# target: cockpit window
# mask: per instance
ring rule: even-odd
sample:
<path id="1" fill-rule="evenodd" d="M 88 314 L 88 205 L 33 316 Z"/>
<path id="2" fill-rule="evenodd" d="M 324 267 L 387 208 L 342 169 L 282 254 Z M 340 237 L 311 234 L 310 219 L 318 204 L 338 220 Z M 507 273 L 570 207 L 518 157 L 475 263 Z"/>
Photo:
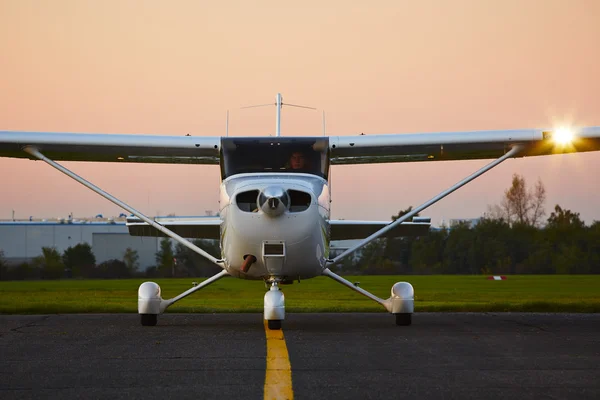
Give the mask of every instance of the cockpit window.
<path id="1" fill-rule="evenodd" d="M 278 173 L 308 173 L 327 179 L 329 163 L 328 156 L 329 143 L 327 138 L 300 138 L 279 137 L 275 138 L 222 138 L 221 155 L 221 173 L 223 179 L 236 174 L 245 173 L 273 172 Z"/>

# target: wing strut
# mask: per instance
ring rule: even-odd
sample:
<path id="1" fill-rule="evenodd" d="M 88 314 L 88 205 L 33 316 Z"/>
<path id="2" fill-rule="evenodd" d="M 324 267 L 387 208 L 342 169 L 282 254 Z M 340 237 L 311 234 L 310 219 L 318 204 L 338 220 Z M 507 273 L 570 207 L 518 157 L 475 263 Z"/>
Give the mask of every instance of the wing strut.
<path id="1" fill-rule="evenodd" d="M 165 227 L 149 218 L 137 210 L 123 202 L 81 177 L 59 164 L 47 158 L 35 148 L 31 146 L 27 146 L 22 149 L 29 154 L 41 160 L 85 186 L 113 203 L 129 212 L 168 236 L 197 253 L 201 255 L 220 267 L 225 268 L 222 260 L 217 259 L 191 242 L 178 235 Z"/>
<path id="2" fill-rule="evenodd" d="M 383 235 L 387 232 L 430 206 L 434 204 L 448 195 L 501 163 L 507 159 L 516 155 L 521 151 L 522 147 L 519 145 L 515 145 L 512 149 L 499 158 L 490 163 L 443 192 L 434 197 L 388 225 L 369 236 L 355 246 L 345 251 L 333 259 L 328 260 L 327 265 L 334 265 L 338 263 L 344 258 L 376 239 Z"/>

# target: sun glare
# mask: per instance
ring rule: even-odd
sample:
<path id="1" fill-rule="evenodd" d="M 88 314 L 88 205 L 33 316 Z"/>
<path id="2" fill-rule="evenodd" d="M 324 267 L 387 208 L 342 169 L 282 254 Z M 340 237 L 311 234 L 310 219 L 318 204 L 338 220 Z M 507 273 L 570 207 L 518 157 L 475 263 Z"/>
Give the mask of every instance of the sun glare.
<path id="1" fill-rule="evenodd" d="M 557 129 L 553 137 L 554 141 L 561 145 L 566 145 L 570 143 L 571 143 L 574 138 L 574 136 L 573 131 L 568 128 L 564 127 L 562 127 Z"/>

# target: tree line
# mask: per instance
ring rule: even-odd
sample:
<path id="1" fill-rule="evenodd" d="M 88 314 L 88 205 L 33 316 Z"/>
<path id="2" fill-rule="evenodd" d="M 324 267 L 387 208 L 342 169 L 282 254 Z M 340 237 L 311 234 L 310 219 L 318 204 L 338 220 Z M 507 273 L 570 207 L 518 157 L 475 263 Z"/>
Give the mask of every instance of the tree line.
<path id="1" fill-rule="evenodd" d="M 55 247 L 42 247 L 42 253 L 29 262 L 25 262 L 15 266 L 7 266 L 0 250 L 0 280 L 60 279 L 67 278 L 101 279 L 116 278 L 127 278 L 140 275 L 137 251 L 127 248 L 122 259 L 111 259 L 97 265 L 91 246 L 87 243 L 81 243 L 66 249 L 61 255 Z"/>
<path id="2" fill-rule="evenodd" d="M 401 238 L 377 240 L 367 245 L 358 257 L 346 261 L 341 270 L 369 274 L 600 274 L 600 221 L 593 222 L 590 226 L 586 226 L 577 213 L 557 205 L 545 221 L 544 204 L 546 200 L 545 188 L 539 180 L 533 188 L 528 189 L 522 176 L 514 175 L 511 187 L 505 191 L 501 203 L 491 207 L 475 225 L 466 222 L 431 230 L 427 236 L 412 238 Z M 410 207 L 392 218 L 395 219 L 409 212 Z"/>
<path id="3" fill-rule="evenodd" d="M 415 238 L 402 238 L 377 240 L 366 246 L 359 258 L 346 261 L 340 270 L 360 274 L 563 274 L 600 274 L 600 222 L 595 222 L 590 226 L 585 226 L 578 215 L 557 205 L 547 221 L 547 225 L 543 229 L 520 223 L 510 224 L 503 220 L 493 219 L 484 217 L 474 226 L 464 223 L 431 231 L 427 236 Z"/>
<path id="4" fill-rule="evenodd" d="M 141 271 L 138 252 L 130 248 L 126 249 L 121 259 L 113 259 L 97 264 L 91 246 L 87 243 L 81 243 L 67 249 L 61 254 L 53 247 L 42 247 L 42 253 L 30 262 L 25 262 L 15 266 L 8 266 L 4 258 L 4 253 L 0 249 L 0 280 L 67 279 L 71 278 L 92 279 L 150 278 L 169 277 L 199 277 L 212 275 L 221 269 L 184 246 L 177 244 L 174 248 L 170 239 L 164 237 L 160 243 L 160 249 L 155 255 L 156 265 Z M 211 240 L 197 240 L 193 243 L 201 247 L 214 256 L 219 257 L 220 249 L 217 241 Z"/>

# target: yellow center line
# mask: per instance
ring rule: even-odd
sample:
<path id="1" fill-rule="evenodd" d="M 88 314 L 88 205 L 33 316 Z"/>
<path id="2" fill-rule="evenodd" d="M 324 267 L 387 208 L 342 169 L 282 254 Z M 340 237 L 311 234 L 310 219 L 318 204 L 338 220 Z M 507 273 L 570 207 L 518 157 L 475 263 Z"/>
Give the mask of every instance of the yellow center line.
<path id="1" fill-rule="evenodd" d="M 293 394 L 291 374 L 291 366 L 284 336 L 282 330 L 269 330 L 265 321 L 266 342 L 267 346 L 266 371 L 264 387 L 264 399 L 268 400 L 275 399 L 293 399 Z"/>

